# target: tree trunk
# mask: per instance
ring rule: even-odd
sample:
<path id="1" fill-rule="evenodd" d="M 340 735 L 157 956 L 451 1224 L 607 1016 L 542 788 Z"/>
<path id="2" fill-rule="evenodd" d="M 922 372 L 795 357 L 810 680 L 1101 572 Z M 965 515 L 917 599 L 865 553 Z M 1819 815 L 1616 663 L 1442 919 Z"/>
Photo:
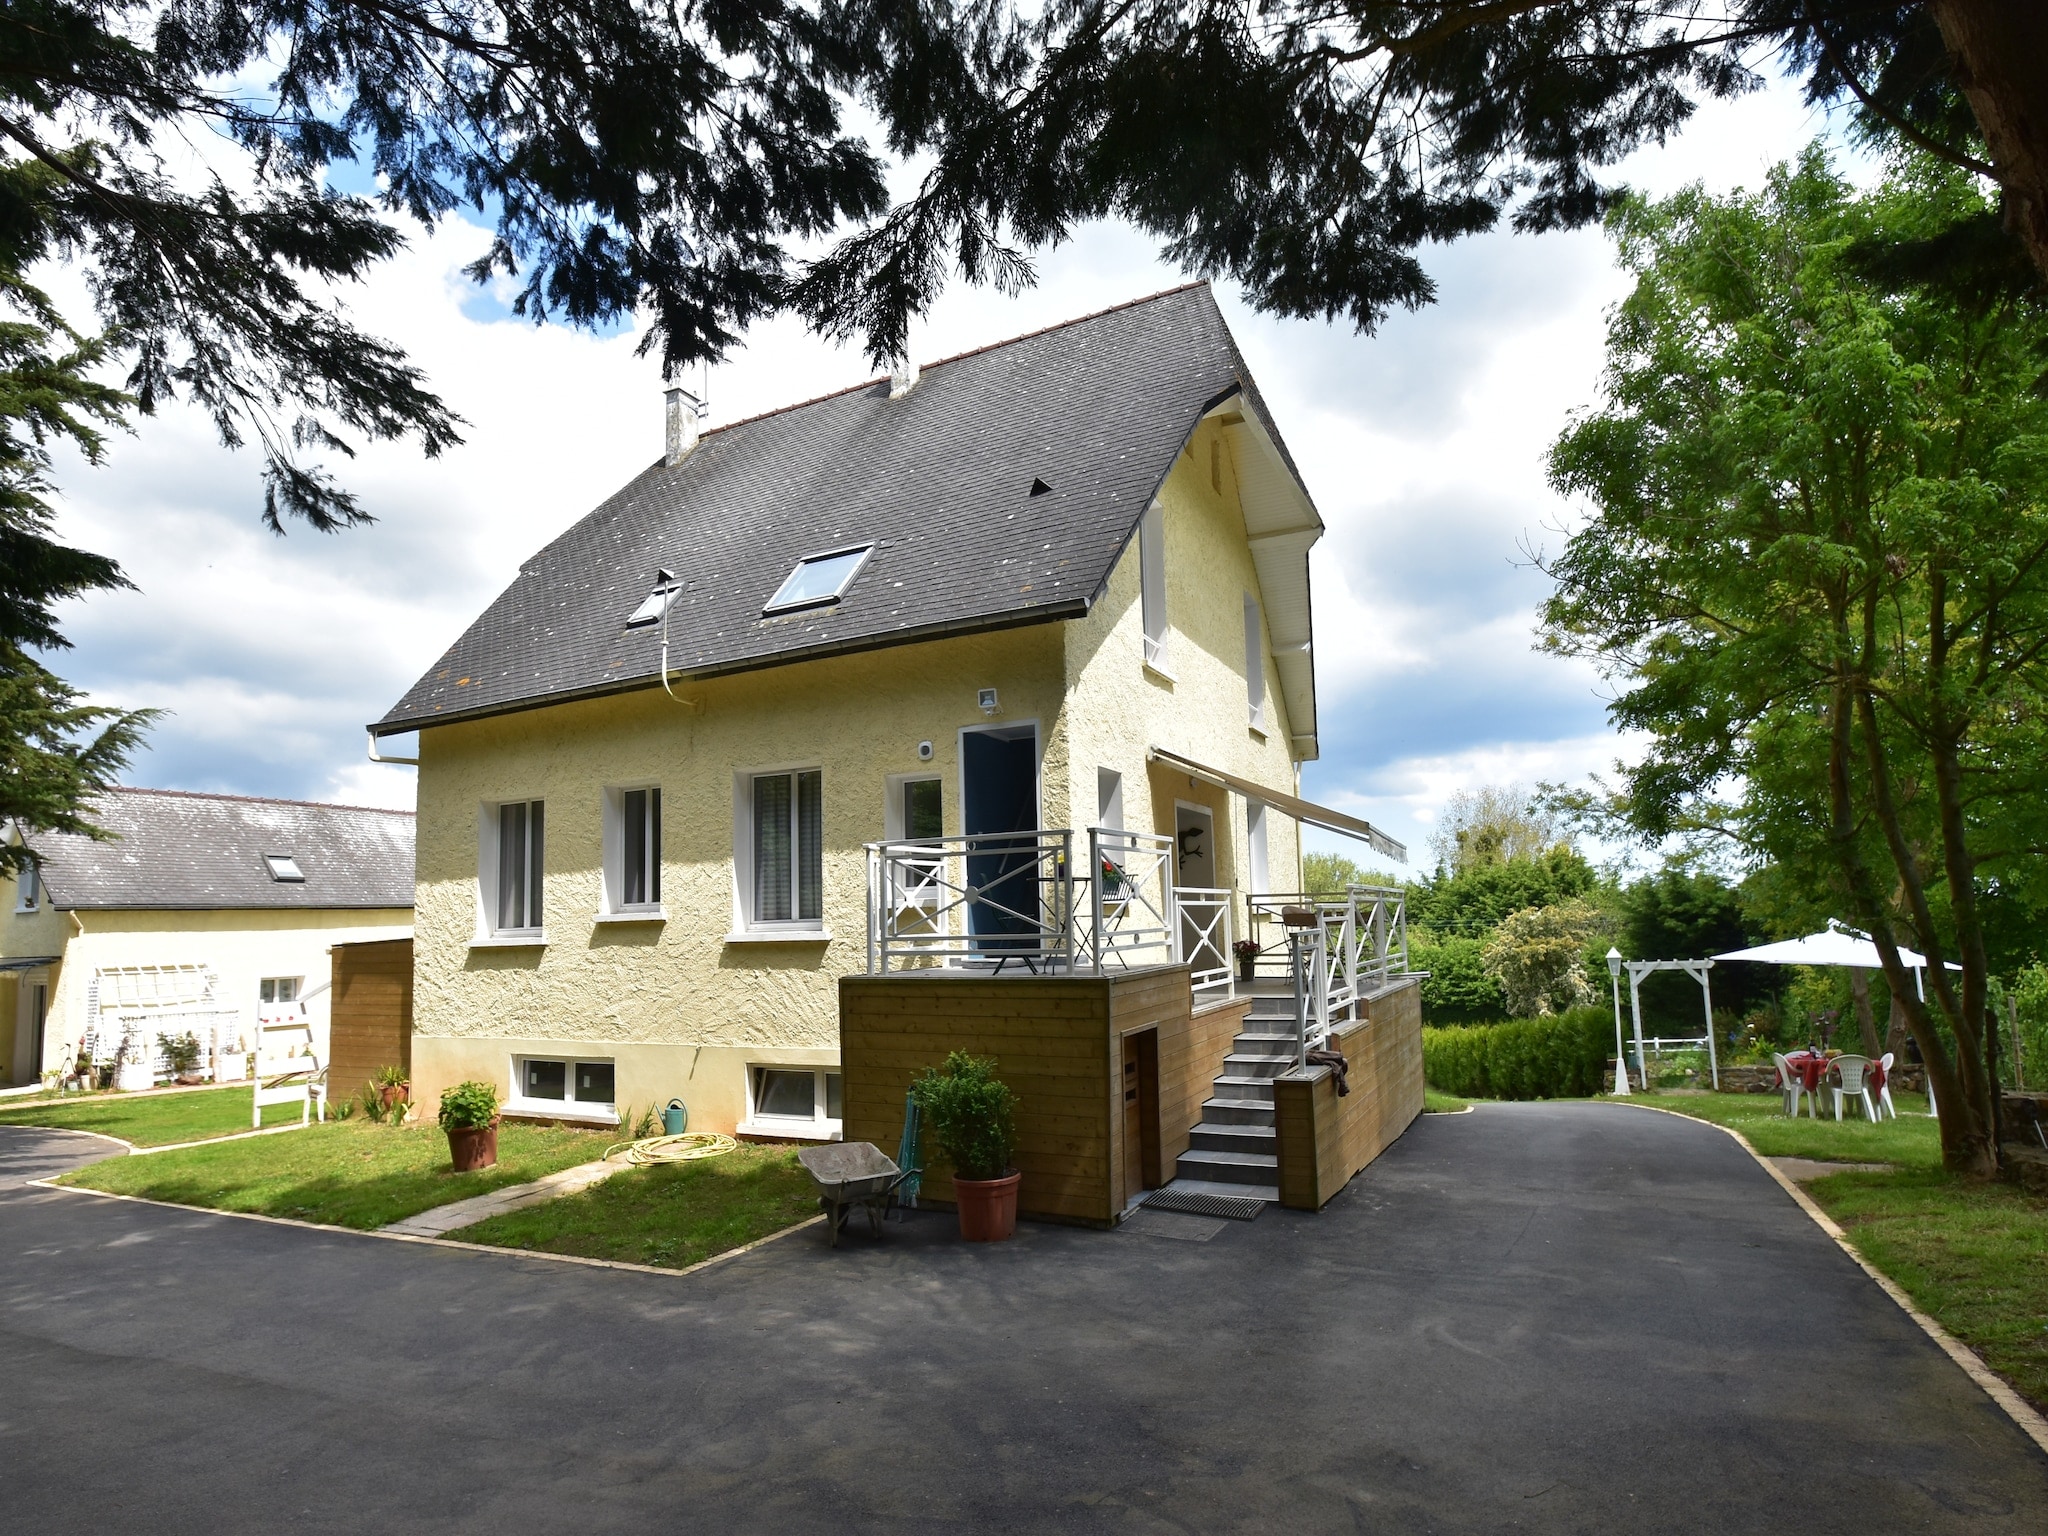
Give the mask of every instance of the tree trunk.
<path id="1" fill-rule="evenodd" d="M 2048 7 L 2039 0 L 1929 0 L 1930 9 L 1949 52 L 1952 77 L 1967 99 L 1984 137 L 2004 192 L 2006 223 L 2024 242 L 2037 268 L 2048 278 L 2048 66 Z"/>
<path id="2" fill-rule="evenodd" d="M 1850 982 L 1855 1015 L 1864 1055 L 1873 1061 L 1883 1054 L 1876 1029 L 1870 991 L 1869 971 L 1860 967 L 1851 967 Z"/>
<path id="3" fill-rule="evenodd" d="M 1896 995 L 1890 997 L 1888 1026 L 1884 1043 L 1884 1052 L 1894 1055 L 1895 1060 L 1903 1055 L 1909 1032 L 1904 1008 Z"/>

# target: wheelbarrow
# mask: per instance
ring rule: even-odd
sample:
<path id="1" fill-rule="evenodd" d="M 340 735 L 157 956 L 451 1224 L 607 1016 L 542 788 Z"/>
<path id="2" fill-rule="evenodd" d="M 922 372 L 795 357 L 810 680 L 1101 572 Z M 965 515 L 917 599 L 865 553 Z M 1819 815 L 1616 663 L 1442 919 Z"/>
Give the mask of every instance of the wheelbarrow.
<path id="1" fill-rule="evenodd" d="M 883 1216 L 900 1187 L 922 1170 L 904 1170 L 871 1143 L 830 1143 L 803 1148 L 797 1156 L 820 1190 L 819 1206 L 829 1217 L 832 1246 L 836 1247 L 839 1233 L 856 1208 L 866 1210 L 872 1232 L 879 1236 Z"/>

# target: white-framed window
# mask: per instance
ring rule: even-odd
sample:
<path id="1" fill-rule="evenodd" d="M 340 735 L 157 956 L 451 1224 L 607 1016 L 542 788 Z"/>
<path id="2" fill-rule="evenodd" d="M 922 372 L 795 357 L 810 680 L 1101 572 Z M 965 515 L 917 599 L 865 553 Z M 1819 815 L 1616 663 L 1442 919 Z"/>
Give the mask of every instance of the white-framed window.
<path id="1" fill-rule="evenodd" d="M 1121 830 L 1124 825 L 1123 780 L 1121 773 L 1105 767 L 1098 767 L 1097 775 L 1098 791 L 1098 826 L 1108 829 Z"/>
<path id="2" fill-rule="evenodd" d="M 262 855 L 269 877 L 276 883 L 303 883 L 305 876 L 294 855 L 286 853 L 270 853 Z"/>
<path id="3" fill-rule="evenodd" d="M 1243 598 L 1243 610 L 1245 633 L 1245 661 L 1247 696 L 1250 728 L 1262 732 L 1266 730 L 1265 707 L 1266 698 L 1262 615 L 1259 602 L 1251 592 L 1245 592 Z"/>
<path id="4" fill-rule="evenodd" d="M 1264 893 L 1270 890 L 1267 808 L 1261 803 L 1253 801 L 1247 803 L 1247 820 L 1250 888 L 1253 893 Z"/>
<path id="5" fill-rule="evenodd" d="M 1139 537 L 1141 590 L 1141 612 L 1144 640 L 1144 661 L 1163 669 L 1167 648 L 1167 633 L 1164 520 L 1162 507 L 1155 503 L 1141 517 Z"/>
<path id="6" fill-rule="evenodd" d="M 936 774 L 890 776 L 888 782 L 884 822 L 885 836 L 891 840 L 937 839 L 944 836 L 943 779 Z M 935 884 L 943 868 L 943 856 L 936 855 L 928 861 L 902 860 L 903 878 L 908 888 L 903 894 L 913 901 L 928 901 L 937 893 Z"/>
<path id="7" fill-rule="evenodd" d="M 38 866 L 31 862 L 23 866 L 17 875 L 17 912 L 33 912 L 39 910 L 41 898 L 40 875 Z"/>
<path id="8" fill-rule="evenodd" d="M 543 800 L 522 800 L 486 805 L 480 818 L 479 891 L 483 931 L 493 938 L 539 939 L 543 932 L 543 881 L 545 858 L 545 813 Z"/>
<path id="9" fill-rule="evenodd" d="M 804 1139 L 833 1140 L 843 1133 L 842 1078 L 837 1068 L 764 1064 L 749 1065 L 747 1119 L 740 1129 L 748 1134 L 790 1136 Z"/>
<path id="10" fill-rule="evenodd" d="M 749 774 L 743 780 L 741 846 L 744 859 L 741 888 L 745 924 L 752 929 L 798 928 L 815 929 L 822 926 L 822 773 L 816 768 Z"/>
<path id="11" fill-rule="evenodd" d="M 616 1119 L 615 1063 L 611 1060 L 537 1056 L 515 1058 L 513 1065 L 513 1092 L 508 1107 L 513 1113 L 547 1114 L 570 1118 Z"/>
<path id="12" fill-rule="evenodd" d="M 661 790 L 655 785 L 607 789 L 604 793 L 604 911 L 611 915 L 654 915 L 661 911 L 662 805 Z"/>
<path id="13" fill-rule="evenodd" d="M 259 981 L 259 1005 L 266 1007 L 280 1007 L 298 1003 L 301 999 L 303 987 L 303 977 L 266 977 Z"/>

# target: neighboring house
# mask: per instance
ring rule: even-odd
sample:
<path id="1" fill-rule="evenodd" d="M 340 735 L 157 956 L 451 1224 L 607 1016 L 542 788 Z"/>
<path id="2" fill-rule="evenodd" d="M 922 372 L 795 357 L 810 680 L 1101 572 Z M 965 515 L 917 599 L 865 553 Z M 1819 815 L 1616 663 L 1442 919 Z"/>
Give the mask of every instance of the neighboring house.
<path id="1" fill-rule="evenodd" d="M 97 800 L 92 815 L 112 841 L 41 832 L 26 838 L 41 867 L 20 881 L 0 880 L 0 1067 L 13 1085 L 33 1084 L 42 1072 L 68 1069 L 84 1046 L 104 1061 L 129 1040 L 193 1033 L 210 1052 L 248 1044 L 258 1017 L 295 1010 L 305 1016 L 324 1062 L 330 945 L 360 940 L 402 938 L 411 930 L 414 818 L 410 812 L 124 787 Z M 20 829 L 7 829 L 8 842 L 22 842 Z"/>
<path id="2" fill-rule="evenodd" d="M 412 1070 L 418 1099 L 468 1077 L 496 1084 L 512 1114 L 610 1121 L 618 1109 L 686 1100 L 693 1127 L 820 1139 L 841 1131 L 838 979 L 895 964 L 883 951 L 952 926 L 956 941 L 915 959 L 930 967 L 1069 969 L 1088 894 L 1089 827 L 1139 887 L 1163 847 L 1172 885 L 1214 892 L 1208 930 L 1176 915 L 1195 970 L 1226 976 L 1216 915 L 1229 907 L 1242 934 L 1256 893 L 1299 889 L 1298 818 L 1386 842 L 1357 820 L 1298 800 L 1298 764 L 1318 754 L 1307 553 L 1324 529 L 1205 284 L 1198 284 L 699 435 L 694 402 L 672 390 L 667 453 L 526 563 L 508 588 L 372 730 L 373 738 L 418 731 L 420 845 Z M 1133 902 L 1113 891 L 1103 923 L 1136 925 Z M 933 838 L 924 851 L 870 845 Z"/>

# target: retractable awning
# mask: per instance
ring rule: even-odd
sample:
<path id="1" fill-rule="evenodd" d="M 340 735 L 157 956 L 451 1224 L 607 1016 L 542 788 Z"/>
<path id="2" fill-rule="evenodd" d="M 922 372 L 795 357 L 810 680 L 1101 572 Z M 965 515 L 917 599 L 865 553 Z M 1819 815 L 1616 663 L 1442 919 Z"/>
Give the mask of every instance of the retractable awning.
<path id="1" fill-rule="evenodd" d="M 1149 754 L 1151 760 L 1162 762 L 1199 779 L 1279 810 L 1300 822 L 1364 841 L 1382 854 L 1405 863 L 1407 859 L 1406 847 L 1364 820 L 1267 787 L 1163 749 L 1153 747 Z"/>
<path id="2" fill-rule="evenodd" d="M 47 956 L 45 957 L 12 957 L 0 958 L 0 973 L 33 970 L 57 963 L 59 956 Z"/>

